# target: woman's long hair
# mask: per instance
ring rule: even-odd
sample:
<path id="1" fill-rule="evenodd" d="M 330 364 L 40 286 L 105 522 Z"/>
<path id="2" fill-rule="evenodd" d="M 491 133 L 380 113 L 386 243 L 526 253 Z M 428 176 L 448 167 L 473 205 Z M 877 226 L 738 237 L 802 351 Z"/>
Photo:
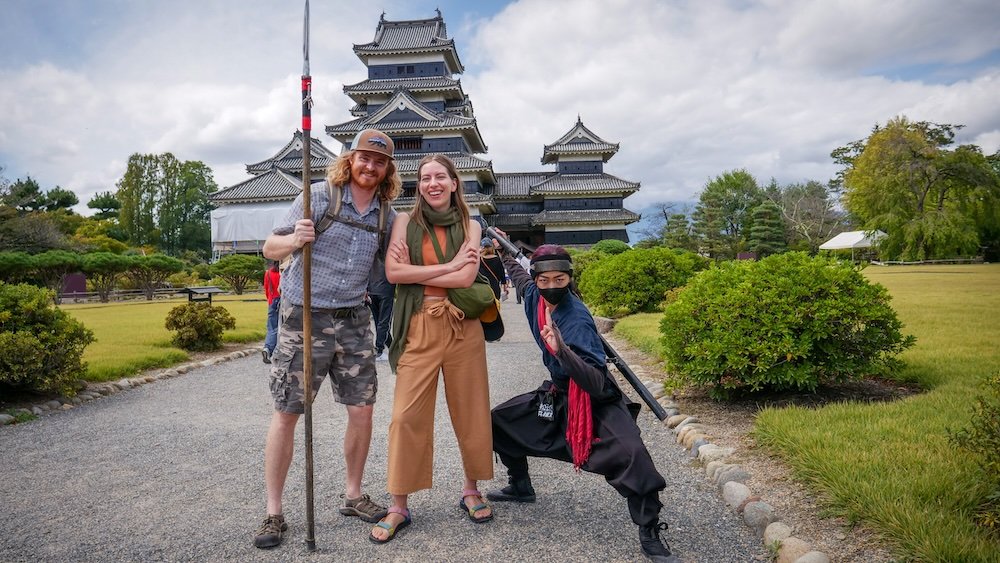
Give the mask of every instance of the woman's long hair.
<path id="1" fill-rule="evenodd" d="M 419 180 L 423 166 L 432 162 L 436 162 L 444 166 L 448 174 L 456 184 L 456 188 L 451 194 L 451 205 L 457 208 L 461 217 L 461 226 L 464 240 L 469 240 L 468 226 L 470 219 L 470 213 L 464 197 L 464 186 L 459 178 L 456 166 L 450 158 L 442 154 L 431 154 L 426 156 L 419 162 L 417 171 L 418 183 L 417 195 L 413 211 L 410 220 L 416 223 L 429 232 L 431 227 L 426 224 L 423 214 L 423 208 L 426 204 L 419 190 Z"/>
<path id="2" fill-rule="evenodd" d="M 357 150 L 350 150 L 338 156 L 334 163 L 327 168 L 327 180 L 332 185 L 342 187 L 347 186 L 351 179 L 351 159 Z M 389 158 L 386 169 L 386 176 L 377 189 L 377 196 L 381 199 L 387 201 L 394 201 L 401 193 L 402 182 L 398 174 L 394 159 Z"/>

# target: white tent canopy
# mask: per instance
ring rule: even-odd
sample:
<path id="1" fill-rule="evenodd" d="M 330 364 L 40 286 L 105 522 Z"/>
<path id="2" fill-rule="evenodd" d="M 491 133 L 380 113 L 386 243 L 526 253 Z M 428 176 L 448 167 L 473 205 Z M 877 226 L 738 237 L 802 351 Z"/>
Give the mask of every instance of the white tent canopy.
<path id="1" fill-rule="evenodd" d="M 271 234 L 272 230 L 285 216 L 291 205 L 292 201 L 280 201 L 278 202 L 259 202 L 224 205 L 211 212 L 211 234 L 214 251 L 221 248 L 240 249 L 249 243 L 257 248 Z"/>
<path id="2" fill-rule="evenodd" d="M 837 235 L 828 241 L 820 245 L 819 250 L 857 249 L 873 247 L 882 238 L 886 236 L 884 232 L 876 230 L 874 231 L 858 231 L 844 232 Z"/>

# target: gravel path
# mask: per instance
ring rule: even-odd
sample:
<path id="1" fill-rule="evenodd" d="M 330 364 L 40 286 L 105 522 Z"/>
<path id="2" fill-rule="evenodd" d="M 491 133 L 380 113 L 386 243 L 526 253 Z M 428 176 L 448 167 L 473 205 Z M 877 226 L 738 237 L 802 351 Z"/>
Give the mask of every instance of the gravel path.
<path id="1" fill-rule="evenodd" d="M 0 561 L 303 560 L 359 561 L 368 560 L 458 561 L 473 560 L 546 561 L 644 561 L 623 499 L 597 475 L 573 472 L 570 464 L 532 459 L 532 476 L 540 500 L 532 505 L 495 504 L 495 521 L 479 526 L 466 519 L 457 507 L 462 482 L 461 465 L 442 394 L 438 398 L 435 449 L 435 488 L 411 496 L 414 524 L 390 544 L 378 546 L 366 540 L 370 525 L 337 513 L 343 481 L 342 430 L 346 420 L 343 407 L 333 402 L 325 385 L 314 406 L 314 438 L 317 553 L 309 554 L 304 547 L 304 456 L 299 439 L 285 494 L 285 509 L 290 529 L 281 547 L 267 552 L 253 548 L 250 537 L 264 515 L 263 442 L 272 407 L 267 387 L 267 369 L 257 356 L 249 356 L 92 401 L 69 411 L 53 413 L 30 423 L 0 427 L 0 526 Z M 670 546 L 686 562 L 744 562 L 767 559 L 760 542 L 729 509 L 667 428 L 645 409 L 638 420 L 647 444 L 668 485 L 662 496 Z M 492 405 L 537 386 L 545 374 L 519 305 L 504 303 L 506 334 L 501 342 L 488 345 Z M 380 399 L 375 408 L 375 431 L 365 479 L 365 490 L 385 503 L 386 438 L 394 380 L 385 363 L 380 363 Z M 493 490 L 507 483 L 502 465 L 497 461 L 495 479 L 480 488 Z"/>

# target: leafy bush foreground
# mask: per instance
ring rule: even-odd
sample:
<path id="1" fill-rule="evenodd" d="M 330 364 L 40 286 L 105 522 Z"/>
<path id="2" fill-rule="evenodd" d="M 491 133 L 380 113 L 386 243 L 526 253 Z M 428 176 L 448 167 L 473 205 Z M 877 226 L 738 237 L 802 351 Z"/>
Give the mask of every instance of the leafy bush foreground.
<path id="1" fill-rule="evenodd" d="M 708 387 L 715 398 L 723 398 L 736 391 L 783 390 L 813 391 L 822 383 L 850 380 L 885 373 L 899 367 L 898 354 L 915 343 L 914 337 L 902 335 L 902 324 L 889 304 L 890 296 L 884 287 L 870 282 L 851 264 L 797 252 L 771 256 L 757 262 L 737 261 L 722 263 L 695 276 L 667 307 L 659 329 L 669 367 L 684 380 Z"/>
<path id="2" fill-rule="evenodd" d="M 949 434 L 950 439 L 953 444 L 978 457 L 982 463 L 981 467 L 988 490 L 976 514 L 977 523 L 1000 536 L 1000 372 L 996 372 L 987 380 L 985 392 L 976 398 L 972 411 L 972 418 L 969 426 Z"/>
<path id="3" fill-rule="evenodd" d="M 222 336 L 225 329 L 234 329 L 236 325 L 234 317 L 224 308 L 219 306 L 213 306 L 206 302 L 190 302 L 171 309 L 166 317 L 165 326 L 168 330 L 176 331 L 172 341 L 178 347 L 191 351 L 207 351 L 216 350 L 222 347 Z"/>
<path id="4" fill-rule="evenodd" d="M 692 253 L 659 247 L 645 249 L 635 248 L 619 254 L 607 256 L 589 263 L 579 277 L 579 287 L 585 301 L 600 315 L 618 317 L 641 312 L 659 311 L 668 293 L 686 283 L 698 271 L 706 267 L 708 260 Z"/>
<path id="5" fill-rule="evenodd" d="M 53 292 L 26 284 L 7 284 L 0 281 L 0 351 L 0 387 L 20 392 L 57 393 L 72 396 L 76 390 L 76 384 L 86 374 L 82 355 L 87 345 L 94 341 L 93 333 L 65 312 L 53 306 Z"/>

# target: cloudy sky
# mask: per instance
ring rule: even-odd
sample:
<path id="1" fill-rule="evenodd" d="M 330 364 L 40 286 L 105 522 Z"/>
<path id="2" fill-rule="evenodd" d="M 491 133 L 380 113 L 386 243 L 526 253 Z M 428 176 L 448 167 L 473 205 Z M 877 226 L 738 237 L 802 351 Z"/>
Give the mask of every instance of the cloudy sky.
<path id="1" fill-rule="evenodd" d="M 727 0 L 536 0 L 469 2 L 462 0 L 384 0 L 367 2 L 312 0 L 311 69 L 314 80 L 314 134 L 339 149 L 321 128 L 351 119 L 342 86 L 366 79 L 366 68 L 352 52 L 352 44 L 371 41 L 381 12 L 391 21 L 432 17 L 439 6 L 467 70 L 461 77 L 497 172 L 539 171 L 542 146 L 556 140 L 573 126 L 578 115 L 597 134 L 622 146 L 605 170 L 643 185 L 625 204 L 635 211 L 663 201 L 694 201 L 707 180 L 727 170 L 746 168 L 763 184 L 773 177 L 781 183 L 830 179 L 836 169 L 829 155 L 833 148 L 866 136 L 874 125 L 897 115 L 943 123 L 965 124 L 959 139 L 992 153 L 1000 147 L 1000 7 L 996 0 Z M 173 152 L 180 159 L 205 161 L 221 188 L 246 179 L 245 165 L 273 155 L 299 125 L 298 77 L 301 73 L 302 2 L 291 0 L 3 0 L 0 10 L 0 164 L 8 181 L 30 174 L 46 189 L 58 185 L 75 191 L 83 205 L 98 191 L 113 190 L 131 153 Z"/>

